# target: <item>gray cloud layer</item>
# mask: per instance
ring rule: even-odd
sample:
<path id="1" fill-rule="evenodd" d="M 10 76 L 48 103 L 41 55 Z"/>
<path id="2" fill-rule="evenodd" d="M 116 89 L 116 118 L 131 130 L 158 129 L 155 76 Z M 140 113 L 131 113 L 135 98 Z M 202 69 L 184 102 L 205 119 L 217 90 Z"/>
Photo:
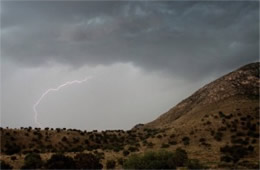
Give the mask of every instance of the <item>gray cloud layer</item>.
<path id="1" fill-rule="evenodd" d="M 258 59 L 259 35 L 259 2 L 215 2 L 113 2 L 42 2 L 2 2 L 1 20 L 2 42 L 2 58 L 27 66 L 34 67 L 52 62 L 67 64 L 77 68 L 85 65 L 108 64 L 119 62 L 131 62 L 140 67 L 150 70 L 164 70 L 189 78 L 197 78 L 218 70 L 228 70 Z"/>

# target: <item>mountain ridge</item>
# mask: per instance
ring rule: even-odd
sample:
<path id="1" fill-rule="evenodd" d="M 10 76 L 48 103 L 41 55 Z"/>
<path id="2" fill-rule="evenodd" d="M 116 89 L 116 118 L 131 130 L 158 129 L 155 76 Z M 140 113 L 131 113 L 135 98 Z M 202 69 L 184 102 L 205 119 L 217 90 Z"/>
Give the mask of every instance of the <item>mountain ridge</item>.
<path id="1" fill-rule="evenodd" d="M 190 111 L 195 107 L 202 106 L 215 103 L 233 96 L 239 95 L 257 98 L 259 97 L 259 86 L 260 82 L 259 77 L 259 69 L 260 65 L 258 61 L 241 67 L 236 70 L 229 73 L 204 86 L 195 92 L 189 97 L 183 100 L 167 112 L 161 115 L 155 120 L 144 125 L 144 127 L 152 128 L 165 126 L 170 123 L 177 119 L 184 114 Z"/>

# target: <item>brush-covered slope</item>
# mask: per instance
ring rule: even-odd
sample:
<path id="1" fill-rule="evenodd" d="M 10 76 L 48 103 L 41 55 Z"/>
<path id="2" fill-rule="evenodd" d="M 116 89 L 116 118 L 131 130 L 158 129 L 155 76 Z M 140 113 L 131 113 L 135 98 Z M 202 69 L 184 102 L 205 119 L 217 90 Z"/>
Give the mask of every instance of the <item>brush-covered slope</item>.
<path id="1" fill-rule="evenodd" d="M 162 127 L 173 126 L 176 122 L 176 120 L 184 116 L 188 115 L 190 120 L 192 121 L 191 113 L 200 111 L 205 113 L 203 108 L 207 108 L 209 110 L 220 109 L 224 110 L 219 106 L 222 105 L 226 108 L 226 100 L 232 100 L 231 107 L 237 105 L 239 106 L 241 100 L 249 101 L 250 103 L 253 102 L 259 98 L 259 82 L 260 84 L 259 75 L 259 62 L 256 63 L 248 64 L 208 84 L 203 87 L 171 109 L 167 112 L 163 114 L 157 119 L 145 125 L 145 127 L 162 128 Z M 216 104 L 218 104 L 218 108 L 216 108 Z M 255 106 L 258 106 L 257 101 Z"/>

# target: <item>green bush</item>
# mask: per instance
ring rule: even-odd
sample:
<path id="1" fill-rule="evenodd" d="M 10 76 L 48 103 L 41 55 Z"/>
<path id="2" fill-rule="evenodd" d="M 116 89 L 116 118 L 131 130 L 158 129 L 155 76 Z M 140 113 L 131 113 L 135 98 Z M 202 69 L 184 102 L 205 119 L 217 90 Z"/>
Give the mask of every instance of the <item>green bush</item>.
<path id="1" fill-rule="evenodd" d="M 175 152 L 174 159 L 176 166 L 184 166 L 185 162 L 187 162 L 188 158 L 187 152 L 184 150 L 180 148 L 177 148 Z"/>
<path id="2" fill-rule="evenodd" d="M 39 154 L 35 153 L 30 153 L 26 155 L 24 159 L 24 165 L 20 168 L 23 169 L 34 169 L 41 168 L 43 164 L 42 160 Z"/>
<path id="3" fill-rule="evenodd" d="M 177 167 L 170 166 L 168 165 L 168 161 L 173 158 L 173 152 L 161 151 L 159 152 L 147 152 L 143 154 L 145 155 L 135 155 L 137 154 L 132 155 L 124 162 L 123 167 L 126 169 L 174 169 Z"/>
<path id="4" fill-rule="evenodd" d="M 101 163 L 100 162 L 100 157 L 94 155 L 90 153 L 81 153 L 77 154 L 74 158 L 76 165 L 77 169 L 102 169 L 103 167 Z"/>
<path id="5" fill-rule="evenodd" d="M 147 153 L 136 155 L 138 154 L 132 155 L 124 162 L 123 167 L 126 169 L 175 169 L 178 167 L 182 167 L 186 165 L 192 167 L 198 167 L 198 165 L 200 165 L 198 161 L 190 160 L 189 162 L 188 157 L 186 151 L 180 148 L 177 148 L 175 152 L 171 152 L 162 150 L 157 152 L 145 152 Z"/>
<path id="6" fill-rule="evenodd" d="M 60 154 L 53 154 L 55 155 L 51 155 L 53 156 L 48 160 L 47 161 L 45 164 L 45 168 L 48 169 L 75 169 L 77 168 L 74 160 L 70 157 Z"/>
<path id="7" fill-rule="evenodd" d="M 114 169 L 116 165 L 116 162 L 113 160 L 108 160 L 106 163 L 106 168 L 109 169 Z"/>

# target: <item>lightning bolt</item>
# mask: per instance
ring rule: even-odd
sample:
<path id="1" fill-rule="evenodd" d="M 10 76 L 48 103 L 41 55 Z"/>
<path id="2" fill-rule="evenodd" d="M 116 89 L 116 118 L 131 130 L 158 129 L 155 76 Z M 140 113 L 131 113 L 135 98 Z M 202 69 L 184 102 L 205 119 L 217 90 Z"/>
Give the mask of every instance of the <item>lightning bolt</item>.
<path id="1" fill-rule="evenodd" d="M 40 97 L 33 106 L 34 116 L 35 123 L 40 127 L 43 127 L 38 120 L 38 113 L 36 107 L 37 109 L 37 107 L 46 95 L 47 95 L 51 92 L 53 92 L 58 91 L 64 87 L 69 86 L 75 84 L 80 84 L 85 82 L 92 78 L 93 77 L 86 77 L 85 79 L 81 80 L 77 80 L 69 81 L 63 84 L 62 84 L 56 88 L 51 88 L 46 90 Z"/>

